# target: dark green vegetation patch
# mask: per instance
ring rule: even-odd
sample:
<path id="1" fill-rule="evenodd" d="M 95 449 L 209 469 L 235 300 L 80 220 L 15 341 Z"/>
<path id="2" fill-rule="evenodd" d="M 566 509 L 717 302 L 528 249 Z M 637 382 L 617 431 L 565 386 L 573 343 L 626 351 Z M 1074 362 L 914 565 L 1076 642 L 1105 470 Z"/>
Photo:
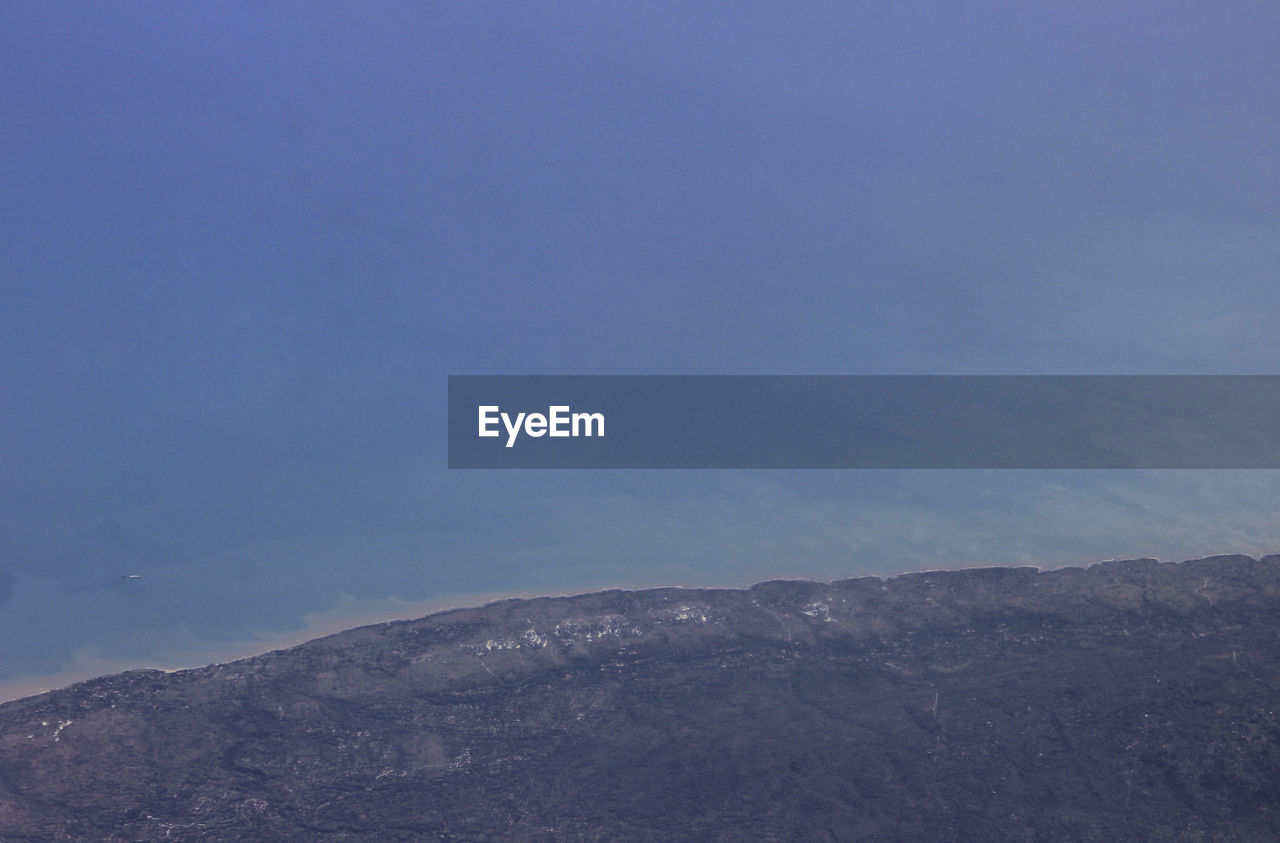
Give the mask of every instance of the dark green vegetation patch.
<path id="1" fill-rule="evenodd" d="M 243 661 L 169 674 L 138 670 L 0 706 L 0 836 L 7 839 L 149 839 L 392 840 L 513 838 L 535 840 L 697 839 L 1165 840 L 1280 839 L 1280 558 L 1219 557 L 1174 565 L 1142 560 L 1052 571 L 999 568 L 813 583 L 772 581 L 744 591 L 668 589 L 511 601 L 356 630 Z"/>

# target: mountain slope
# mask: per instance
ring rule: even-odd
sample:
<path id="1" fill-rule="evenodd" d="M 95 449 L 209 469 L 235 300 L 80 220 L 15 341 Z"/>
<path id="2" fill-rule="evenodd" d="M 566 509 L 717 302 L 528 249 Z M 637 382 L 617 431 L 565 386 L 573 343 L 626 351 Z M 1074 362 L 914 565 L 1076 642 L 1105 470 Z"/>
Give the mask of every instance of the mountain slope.
<path id="1" fill-rule="evenodd" d="M 815 583 L 778 581 L 743 590 L 661 589 L 503 602 L 354 630 L 254 658 L 182 672 L 133 671 L 0 706 L 0 835 L 5 839 L 269 839 L 273 840 L 572 839 L 1280 839 L 1280 558 L 1218 557 L 1173 565 L 1141 560 L 1055 570 L 992 568 Z"/>

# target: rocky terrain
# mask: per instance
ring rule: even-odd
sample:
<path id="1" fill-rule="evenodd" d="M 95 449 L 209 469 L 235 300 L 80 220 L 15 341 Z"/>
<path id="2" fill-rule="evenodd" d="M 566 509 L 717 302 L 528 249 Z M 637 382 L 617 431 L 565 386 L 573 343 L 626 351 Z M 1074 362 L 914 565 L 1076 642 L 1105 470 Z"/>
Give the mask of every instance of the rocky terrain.
<path id="1" fill-rule="evenodd" d="M 0 840 L 175 840 L 771 840 L 1280 840 L 1280 558 L 1219 557 L 1178 564 L 1139 560 L 1065 569 L 993 568 L 814 583 L 776 580 L 745 590 L 658 589 L 503 602 L 350 631 L 258 657 L 181 672 L 131 671 L 0 706 Z"/>

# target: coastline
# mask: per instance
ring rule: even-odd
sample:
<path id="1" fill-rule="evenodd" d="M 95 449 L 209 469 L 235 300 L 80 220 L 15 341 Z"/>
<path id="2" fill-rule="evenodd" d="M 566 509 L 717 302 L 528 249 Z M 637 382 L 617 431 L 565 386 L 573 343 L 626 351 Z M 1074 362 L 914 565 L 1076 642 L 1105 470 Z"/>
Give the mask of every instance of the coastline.
<path id="1" fill-rule="evenodd" d="M 758 583 L 776 581 L 820 582 L 867 577 L 889 580 L 906 575 L 1000 568 L 1033 568 L 1039 572 L 1075 567 L 1087 568 L 1102 564 L 1150 559 L 1163 563 L 1163 559 L 1153 557 L 1112 558 L 1081 564 L 990 563 L 976 566 L 914 568 L 881 574 L 867 574 L 823 579 L 808 577 L 756 578 L 746 585 L 718 584 L 590 585 L 562 592 L 497 590 L 492 592 L 466 592 L 419 600 L 407 600 L 397 597 L 361 600 L 349 597 L 328 609 L 303 615 L 304 626 L 294 630 L 268 632 L 251 638 L 178 654 L 167 660 L 113 660 L 76 655 L 64 671 L 0 681 L 0 705 L 65 688 L 97 678 L 135 670 L 156 670 L 171 673 L 223 664 L 295 647 L 326 637 L 362 627 L 413 620 L 448 611 L 475 609 L 502 601 L 573 597 L 614 590 L 637 591 L 668 588 L 679 589 L 747 589 Z M 1270 554 L 1258 551 L 1251 553 L 1219 553 L 1180 561 L 1184 563 L 1225 556 L 1246 556 L 1257 561 Z"/>

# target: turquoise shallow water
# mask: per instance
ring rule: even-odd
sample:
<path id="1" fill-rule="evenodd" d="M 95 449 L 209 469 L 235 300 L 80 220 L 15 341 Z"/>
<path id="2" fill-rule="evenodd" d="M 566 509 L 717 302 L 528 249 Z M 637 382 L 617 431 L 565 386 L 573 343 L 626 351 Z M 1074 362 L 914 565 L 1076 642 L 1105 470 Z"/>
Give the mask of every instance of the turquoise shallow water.
<path id="1" fill-rule="evenodd" d="M 119 566 L 91 581 L 14 576 L 0 620 L 6 650 L 0 684 L 19 690 L 136 666 L 184 667 L 247 655 L 363 623 L 420 615 L 445 606 L 470 605 L 498 596 L 576 593 L 604 588 L 670 585 L 739 586 L 777 577 L 823 579 L 991 564 L 1053 566 L 1147 556 L 1173 561 L 1219 553 L 1265 554 L 1280 545 L 1280 529 L 1270 491 L 1274 472 L 916 472 L 847 472 L 618 473 L 610 483 L 601 475 L 526 473 L 510 476 L 506 497 L 480 496 L 486 485 L 471 475 L 453 503 L 472 514 L 434 532 L 349 535 L 320 534 L 249 543 L 166 565 Z"/>

